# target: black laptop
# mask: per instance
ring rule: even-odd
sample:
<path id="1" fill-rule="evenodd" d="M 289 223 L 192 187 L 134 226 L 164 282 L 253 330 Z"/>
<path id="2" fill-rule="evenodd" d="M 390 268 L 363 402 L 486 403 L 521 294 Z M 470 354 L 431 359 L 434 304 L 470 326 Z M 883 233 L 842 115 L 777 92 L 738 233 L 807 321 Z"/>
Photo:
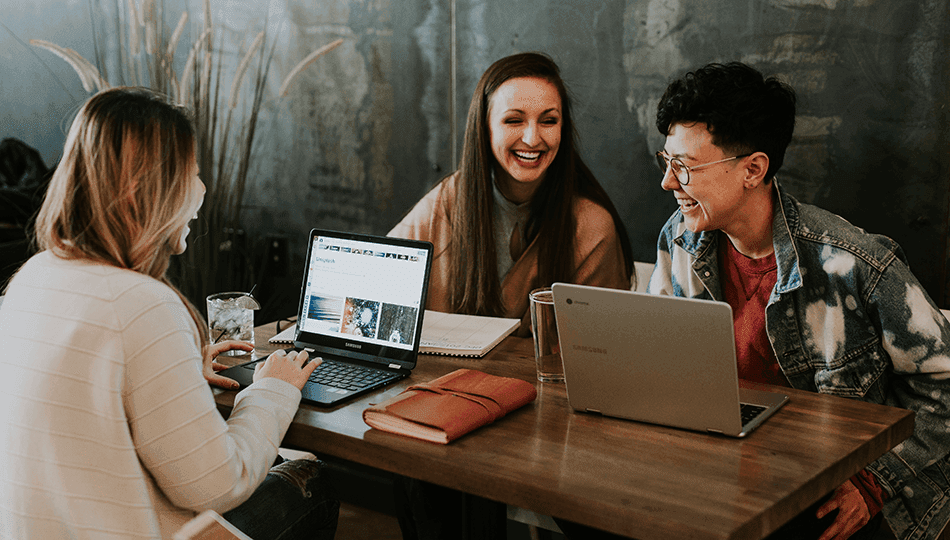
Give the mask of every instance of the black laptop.
<path id="1" fill-rule="evenodd" d="M 308 351 L 311 358 L 320 356 L 324 363 L 316 369 L 302 392 L 302 401 L 322 405 L 331 405 L 366 393 L 407 377 L 416 364 L 421 338 L 424 309 L 431 266 L 432 243 L 422 241 L 313 229 L 310 234 L 299 304 L 294 347 Z M 221 375 L 237 380 L 243 387 L 251 384 L 255 365 L 264 358 L 221 371 Z"/>

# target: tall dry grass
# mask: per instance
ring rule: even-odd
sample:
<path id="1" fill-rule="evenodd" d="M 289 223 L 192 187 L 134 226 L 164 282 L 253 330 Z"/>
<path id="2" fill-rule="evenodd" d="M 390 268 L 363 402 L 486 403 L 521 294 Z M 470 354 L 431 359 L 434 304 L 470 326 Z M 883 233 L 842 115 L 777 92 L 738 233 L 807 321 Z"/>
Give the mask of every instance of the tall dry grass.
<path id="1" fill-rule="evenodd" d="M 189 27 L 190 14 L 185 10 L 177 18 L 166 12 L 164 0 L 113 0 L 113 19 L 93 21 L 94 61 L 89 61 L 73 50 L 43 40 L 30 40 L 31 44 L 51 52 L 67 62 L 77 74 L 85 90 L 91 93 L 115 85 L 145 86 L 164 94 L 193 109 L 197 132 L 198 159 L 201 178 L 207 189 L 205 201 L 192 228 L 188 251 L 174 260 L 169 275 L 187 297 L 200 307 L 208 294 L 230 290 L 245 290 L 255 282 L 252 260 L 245 247 L 250 243 L 244 236 L 241 210 L 249 179 L 261 109 L 268 95 L 267 84 L 275 48 L 263 30 L 240 48 L 240 60 L 234 68 L 231 56 L 225 52 L 223 33 L 212 22 L 210 0 L 203 1 L 203 23 Z M 342 38 L 317 49 L 291 69 L 280 85 L 276 98 L 284 97 L 296 78 L 319 58 L 341 44 Z M 176 62 L 182 38 L 187 34 L 196 35 L 183 62 Z M 91 14 L 104 13 L 89 1 Z M 165 22 L 176 19 L 174 27 Z"/>

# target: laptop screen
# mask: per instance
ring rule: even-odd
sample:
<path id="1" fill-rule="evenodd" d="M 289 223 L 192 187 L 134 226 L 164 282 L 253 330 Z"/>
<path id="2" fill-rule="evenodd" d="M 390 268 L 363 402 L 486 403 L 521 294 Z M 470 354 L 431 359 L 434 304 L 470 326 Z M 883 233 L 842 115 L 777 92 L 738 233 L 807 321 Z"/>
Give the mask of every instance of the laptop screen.
<path id="1" fill-rule="evenodd" d="M 339 355 L 413 367 L 419 345 L 430 264 L 432 244 L 402 239 L 314 230 L 310 236 L 310 244 L 301 294 L 297 341 L 323 352 L 334 352 Z"/>

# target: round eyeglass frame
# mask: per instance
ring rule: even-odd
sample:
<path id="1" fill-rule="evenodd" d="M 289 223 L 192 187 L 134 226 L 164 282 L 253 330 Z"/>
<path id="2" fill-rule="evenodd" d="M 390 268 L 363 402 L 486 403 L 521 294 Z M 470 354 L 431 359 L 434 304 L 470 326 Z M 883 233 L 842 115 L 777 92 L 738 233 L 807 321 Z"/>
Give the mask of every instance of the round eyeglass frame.
<path id="1" fill-rule="evenodd" d="M 745 154 L 729 157 L 716 161 L 698 165 L 692 167 L 685 165 L 681 159 L 670 156 L 663 151 L 659 151 L 655 154 L 657 166 L 664 175 L 672 167 L 674 176 L 681 185 L 688 185 L 690 181 L 690 172 L 713 165 L 750 156 L 752 153 Z"/>

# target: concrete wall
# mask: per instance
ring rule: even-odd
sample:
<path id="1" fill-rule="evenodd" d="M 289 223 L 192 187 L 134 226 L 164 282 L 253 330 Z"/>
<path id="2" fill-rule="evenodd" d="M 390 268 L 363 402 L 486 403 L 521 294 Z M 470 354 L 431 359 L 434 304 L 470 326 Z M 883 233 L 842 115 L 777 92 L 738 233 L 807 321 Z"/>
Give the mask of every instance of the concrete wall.
<path id="1" fill-rule="evenodd" d="M 419 197 L 454 167 L 471 92 L 482 71 L 497 58 L 519 51 L 542 50 L 556 58 L 574 95 L 583 155 L 619 207 L 639 260 L 654 261 L 656 232 L 675 207 L 672 196 L 662 191 L 652 155 L 664 142 L 653 126 L 654 106 L 670 77 L 711 61 L 741 60 L 786 78 L 800 93 L 799 123 L 780 180 L 800 200 L 824 206 L 868 230 L 892 236 L 902 245 L 915 272 L 937 301 L 946 306 L 950 177 L 950 73 L 950 5 L 944 0 L 591 0 L 502 2 L 497 0 L 272 0 L 264 5 L 248 0 L 211 0 L 213 19 L 228 27 L 235 58 L 243 36 L 265 27 L 277 48 L 269 90 L 272 95 L 290 68 L 310 51 L 341 36 L 346 42 L 300 77 L 284 100 L 273 95 L 264 105 L 252 187 L 246 199 L 250 243 L 270 234 L 287 236 L 294 259 L 288 283 L 297 281 L 306 231 L 316 226 L 384 234 Z M 0 115 L 4 136 L 18 137 L 39 149 L 50 165 L 57 160 L 69 114 L 86 96 L 63 62 L 42 50 L 27 51 L 17 39 L 44 38 L 92 56 L 88 0 L 25 0 L 4 7 L 0 20 L 9 30 L 0 27 Z M 180 9 L 190 9 L 194 21 L 201 21 L 200 2 L 167 2 L 172 26 Z M 108 11 L 111 0 L 94 0 L 96 13 Z"/>

